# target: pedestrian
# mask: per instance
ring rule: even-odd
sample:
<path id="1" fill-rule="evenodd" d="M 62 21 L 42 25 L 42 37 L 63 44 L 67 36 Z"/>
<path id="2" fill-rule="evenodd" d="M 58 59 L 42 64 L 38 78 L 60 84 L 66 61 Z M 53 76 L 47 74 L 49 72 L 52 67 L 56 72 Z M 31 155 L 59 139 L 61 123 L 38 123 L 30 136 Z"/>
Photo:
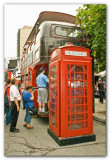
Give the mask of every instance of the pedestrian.
<path id="1" fill-rule="evenodd" d="M 39 110 L 39 114 L 40 112 L 45 113 L 45 104 L 47 103 L 48 99 L 47 82 L 48 84 L 49 82 L 49 80 L 46 75 L 43 74 L 45 74 L 45 70 L 47 70 L 43 67 L 41 67 L 40 70 L 40 74 L 37 76 L 36 81 L 37 85 L 39 89 L 38 90 L 38 96 Z"/>
<path id="2" fill-rule="evenodd" d="M 18 83 L 17 79 L 16 78 L 12 78 L 11 80 L 11 84 L 12 84 L 10 88 L 10 97 L 12 109 L 12 118 L 10 128 L 10 132 L 19 132 L 19 129 L 16 128 L 17 123 L 20 109 L 20 106 L 21 96 L 17 87 Z"/>
<path id="3" fill-rule="evenodd" d="M 31 85 L 27 85 L 24 92 L 23 91 L 23 96 L 24 104 L 26 108 L 26 114 L 24 120 L 24 125 L 23 126 L 29 129 L 32 129 L 34 127 L 30 125 L 31 120 L 32 116 L 29 111 L 29 108 L 32 108 L 33 106 L 34 95 L 33 92 L 35 91 L 32 91 L 32 86 Z"/>
<path id="4" fill-rule="evenodd" d="M 6 125 L 10 125 L 11 121 L 11 109 L 12 111 L 11 106 L 10 95 L 10 91 L 11 81 L 9 78 L 6 83 L 7 83 L 7 85 L 4 91 L 4 95 L 5 93 L 8 99 L 8 105 L 5 106 L 6 118 Z"/>
<path id="5" fill-rule="evenodd" d="M 99 99 L 100 103 L 103 103 L 103 99 L 104 89 L 103 83 L 101 77 L 100 79 L 99 77 L 97 86 L 98 88 L 99 93 L 100 101 Z"/>

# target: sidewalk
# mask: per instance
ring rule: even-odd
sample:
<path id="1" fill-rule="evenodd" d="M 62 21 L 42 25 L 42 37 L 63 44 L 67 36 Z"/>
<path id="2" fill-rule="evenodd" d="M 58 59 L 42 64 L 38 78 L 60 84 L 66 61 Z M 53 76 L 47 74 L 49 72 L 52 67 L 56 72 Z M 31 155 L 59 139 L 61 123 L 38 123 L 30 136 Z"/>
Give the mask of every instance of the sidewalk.
<path id="1" fill-rule="evenodd" d="M 95 113 L 93 114 L 93 118 L 96 120 L 100 121 L 104 123 L 106 123 L 106 99 L 104 99 L 104 103 L 102 105 L 99 101 L 99 98 L 95 98 Z"/>

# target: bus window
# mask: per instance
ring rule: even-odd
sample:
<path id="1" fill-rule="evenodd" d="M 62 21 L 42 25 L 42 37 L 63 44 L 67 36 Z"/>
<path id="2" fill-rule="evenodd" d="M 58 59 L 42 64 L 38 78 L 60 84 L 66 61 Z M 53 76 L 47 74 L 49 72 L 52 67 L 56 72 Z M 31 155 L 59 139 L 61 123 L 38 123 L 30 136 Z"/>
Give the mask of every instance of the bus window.
<path id="1" fill-rule="evenodd" d="M 67 27 L 61 26 L 57 26 L 56 29 L 56 35 L 65 37 L 78 38 L 82 39 L 83 38 L 82 34 L 81 29 L 77 28 L 76 27 L 72 28 L 65 26 Z"/>

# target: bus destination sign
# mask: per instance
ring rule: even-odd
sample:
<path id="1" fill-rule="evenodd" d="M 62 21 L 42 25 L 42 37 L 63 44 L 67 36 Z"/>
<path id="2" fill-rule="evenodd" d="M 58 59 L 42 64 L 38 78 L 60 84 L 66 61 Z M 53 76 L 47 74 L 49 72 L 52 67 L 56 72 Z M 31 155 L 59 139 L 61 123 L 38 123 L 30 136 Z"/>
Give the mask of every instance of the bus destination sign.
<path id="1" fill-rule="evenodd" d="M 69 55 L 78 56 L 87 56 L 87 52 L 83 52 L 75 51 L 65 51 L 65 55 Z"/>

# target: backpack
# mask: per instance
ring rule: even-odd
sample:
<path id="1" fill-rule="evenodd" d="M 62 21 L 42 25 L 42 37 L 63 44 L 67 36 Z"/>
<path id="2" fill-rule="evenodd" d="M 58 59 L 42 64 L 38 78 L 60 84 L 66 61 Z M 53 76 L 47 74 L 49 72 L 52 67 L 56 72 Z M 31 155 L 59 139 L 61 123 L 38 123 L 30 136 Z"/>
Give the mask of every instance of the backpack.
<path id="1" fill-rule="evenodd" d="M 9 107 L 9 102 L 7 94 L 6 95 L 7 89 L 10 87 L 7 87 L 4 94 L 4 106 Z"/>

